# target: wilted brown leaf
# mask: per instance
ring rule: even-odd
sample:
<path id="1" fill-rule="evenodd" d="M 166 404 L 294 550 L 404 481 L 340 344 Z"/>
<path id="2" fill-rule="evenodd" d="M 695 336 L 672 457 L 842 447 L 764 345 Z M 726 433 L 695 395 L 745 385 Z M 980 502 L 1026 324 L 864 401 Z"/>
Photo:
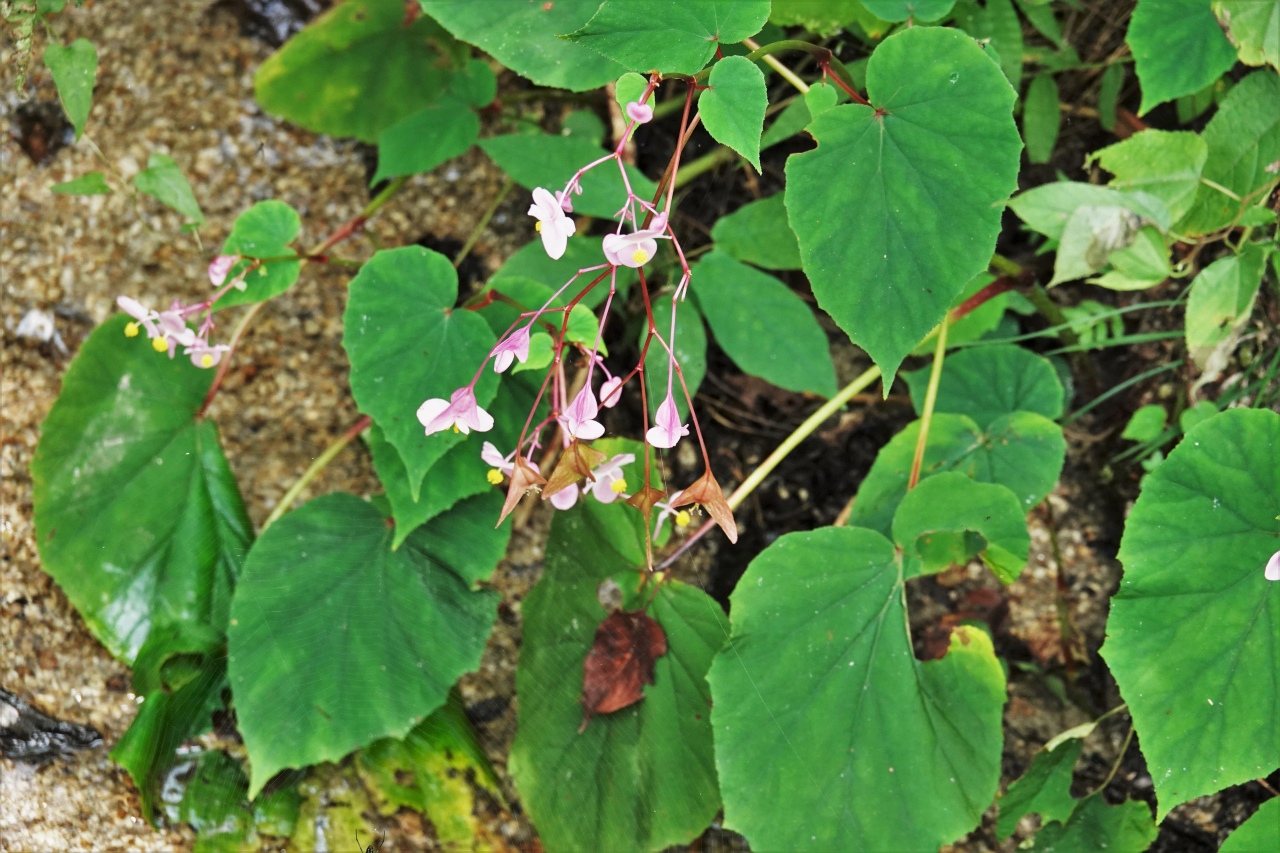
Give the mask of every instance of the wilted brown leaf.
<path id="1" fill-rule="evenodd" d="M 596 630 L 592 646 L 584 662 L 583 693 L 580 700 L 585 708 L 579 733 L 585 730 L 593 714 L 617 711 L 643 699 L 643 684 L 654 684 L 654 670 L 656 659 L 666 654 L 668 649 L 666 634 L 658 623 L 641 611 L 617 611 L 605 618 Z"/>
<path id="2" fill-rule="evenodd" d="M 553 495 L 584 478 L 594 481 L 592 470 L 606 459 L 606 455 L 587 445 L 582 445 L 575 439 L 561 455 L 542 492 L 542 499 L 547 500 Z"/>

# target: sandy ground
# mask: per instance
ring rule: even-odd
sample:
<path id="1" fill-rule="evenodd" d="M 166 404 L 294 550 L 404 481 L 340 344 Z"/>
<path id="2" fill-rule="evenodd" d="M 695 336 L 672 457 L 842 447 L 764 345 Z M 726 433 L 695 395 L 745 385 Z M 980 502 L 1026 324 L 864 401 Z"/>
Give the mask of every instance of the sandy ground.
<path id="1" fill-rule="evenodd" d="M 252 73 L 272 48 L 240 34 L 238 22 L 205 0 L 155 4 L 92 3 L 58 17 L 63 41 L 85 36 L 98 48 L 100 68 L 87 134 L 126 181 L 142 168 L 153 151 L 168 154 L 182 167 L 209 221 L 200 231 L 204 249 L 177 230 L 181 220 L 150 198 L 131 199 L 126 193 L 89 197 L 54 196 L 47 187 L 104 167 L 85 138 L 39 167 L 8 138 L 0 154 L 0 268 L 2 275 L 0 389 L 0 684 L 57 717 L 94 726 L 104 734 L 105 746 L 38 769 L 0 758 L 0 850 L 156 850 L 189 847 L 189 831 L 156 832 L 141 820 L 132 782 L 106 755 L 137 712 L 128 670 L 91 637 L 61 591 L 41 569 L 34 541 L 29 463 L 69 358 L 54 345 L 17 337 L 14 330 L 31 308 L 53 313 L 57 332 L 71 354 L 94 326 L 113 314 L 116 295 L 129 294 L 153 306 L 204 295 L 209 288 L 204 269 L 238 214 L 258 200 L 278 198 L 297 208 L 303 220 L 302 244 L 311 245 L 358 212 L 368 200 L 364 170 L 350 144 L 312 135 L 262 114 L 252 98 Z M 347 388 L 340 319 L 347 272 L 310 266 L 292 290 L 261 312 L 212 411 L 255 525 L 260 523 L 294 478 L 358 417 Z M 377 245 L 399 246 L 427 235 L 465 241 L 502 182 L 499 172 L 475 150 L 427 178 L 416 179 L 341 253 L 365 259 Z M 377 490 L 367 452 L 348 448 L 310 488 L 309 497 L 342 488 L 363 496 Z M 493 694 L 496 680 L 510 696 L 513 657 L 495 649 L 467 690 L 471 701 Z M 24 96 L 6 90 L 0 102 L 7 127 L 23 96 L 56 103 L 52 80 L 37 60 Z M 493 268 L 509 253 L 512 243 L 486 230 L 472 254 Z M 492 224 L 499 232 L 519 204 L 509 199 Z M 13 39 L 5 37 L 0 67 L 13 68 Z M 510 707 L 490 726 L 510 729 L 515 713 Z M 534 573 L 507 565 L 502 571 L 529 577 Z"/>

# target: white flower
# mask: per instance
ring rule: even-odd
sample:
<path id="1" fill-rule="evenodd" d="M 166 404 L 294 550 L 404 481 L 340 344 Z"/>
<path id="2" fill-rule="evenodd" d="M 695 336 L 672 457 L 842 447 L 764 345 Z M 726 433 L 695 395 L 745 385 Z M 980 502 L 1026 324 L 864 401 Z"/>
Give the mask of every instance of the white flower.
<path id="1" fill-rule="evenodd" d="M 535 227 L 540 235 L 547 254 L 554 260 L 562 257 L 567 247 L 567 238 L 575 233 L 576 225 L 564 212 L 563 201 L 569 199 L 566 193 L 559 200 L 546 189 L 539 187 L 533 191 L 533 203 L 527 212 L 537 220 Z"/>

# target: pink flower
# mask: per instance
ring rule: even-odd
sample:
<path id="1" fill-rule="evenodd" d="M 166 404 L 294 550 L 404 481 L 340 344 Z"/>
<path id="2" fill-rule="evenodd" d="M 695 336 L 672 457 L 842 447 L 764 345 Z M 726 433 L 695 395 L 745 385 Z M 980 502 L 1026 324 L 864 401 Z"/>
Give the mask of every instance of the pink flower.
<path id="1" fill-rule="evenodd" d="M 640 124 L 644 124 L 650 121 L 653 116 L 653 108 L 647 105 L 637 102 L 632 102 L 627 104 L 625 110 L 628 116 L 634 121 Z"/>
<path id="2" fill-rule="evenodd" d="M 1280 551 L 1277 551 L 1268 561 L 1264 570 L 1264 577 L 1269 581 L 1280 581 Z"/>
<path id="3" fill-rule="evenodd" d="M 661 237 L 665 231 L 667 219 L 666 214 L 660 214 L 654 219 L 650 228 L 637 231 L 630 234 L 614 234 L 606 235 L 603 240 L 603 251 L 610 263 L 621 266 L 639 268 L 652 259 L 657 250 L 656 238 Z"/>
<path id="4" fill-rule="evenodd" d="M 682 493 L 676 490 L 666 502 L 659 501 L 654 504 L 660 511 L 657 517 L 654 529 L 653 538 L 656 542 L 659 536 L 662 527 L 667 517 L 673 517 L 676 525 L 680 527 L 685 527 L 691 522 L 691 516 L 687 510 L 674 508 L 670 505 L 677 501 Z"/>
<path id="5" fill-rule="evenodd" d="M 493 443 L 487 441 L 483 443 L 481 455 L 483 461 L 490 466 L 506 475 L 510 476 L 514 468 L 514 463 L 512 460 L 514 453 L 510 456 L 504 457 Z"/>
<path id="6" fill-rule="evenodd" d="M 611 377 L 604 382 L 601 387 L 600 398 L 600 405 L 611 408 L 619 403 L 621 399 L 621 388 L 623 381 L 621 377 Z"/>
<path id="7" fill-rule="evenodd" d="M 483 408 L 479 407 L 471 386 L 466 386 L 453 392 L 449 401 L 438 398 L 427 399 L 417 410 L 417 418 L 424 427 L 426 436 L 452 427 L 456 431 L 467 435 L 472 428 L 479 432 L 486 432 L 494 426 L 494 420 Z"/>
<path id="8" fill-rule="evenodd" d="M 230 351 L 230 347 L 226 345 L 209 345 L 206 339 L 197 337 L 193 343 L 184 350 L 184 354 L 189 355 L 193 364 L 198 367 L 205 368 L 210 368 L 217 365 L 224 354 Z"/>
<path id="9" fill-rule="evenodd" d="M 575 438 L 582 440 L 594 440 L 604 434 L 604 426 L 595 420 L 599 410 L 595 396 L 588 383 L 579 393 L 566 409 L 563 415 L 562 420 L 568 433 Z"/>
<path id="10" fill-rule="evenodd" d="M 571 197 L 571 192 L 567 191 L 556 191 L 555 198 L 557 202 L 565 213 L 573 213 L 573 208 Z M 580 195 L 581 189 L 576 187 L 576 192 Z"/>
<path id="11" fill-rule="evenodd" d="M 552 506 L 559 510 L 567 510 L 576 504 L 579 494 L 579 486 L 576 484 L 572 484 L 554 493 L 548 499 Z"/>
<path id="12" fill-rule="evenodd" d="M 540 235 L 547 254 L 554 260 L 562 257 L 567 247 L 567 238 L 575 233 L 576 226 L 572 219 L 566 216 L 563 203 L 569 199 L 566 193 L 557 198 L 544 188 L 538 187 L 533 192 L 533 203 L 528 210 L 528 215 L 534 216 L 537 221 L 536 228 Z"/>
<path id="13" fill-rule="evenodd" d="M 618 454 L 592 471 L 595 481 L 590 487 L 591 494 L 599 501 L 606 504 L 611 503 L 619 497 L 626 489 L 622 467 L 635 461 L 635 454 Z"/>
<path id="14" fill-rule="evenodd" d="M 673 448 L 683 436 L 688 435 L 689 431 L 681 422 L 674 398 L 669 391 L 667 398 L 659 406 L 655 416 L 655 425 L 647 431 L 646 438 L 649 444 L 659 448 Z"/>
<path id="15" fill-rule="evenodd" d="M 511 364 L 514 359 L 523 364 L 527 361 L 530 345 L 530 328 L 526 326 L 514 333 L 495 347 L 490 354 L 494 359 L 494 370 L 498 373 L 504 372 Z"/>
<path id="16" fill-rule="evenodd" d="M 213 259 L 208 268 L 208 274 L 211 284 L 215 287 L 221 287 L 225 283 L 226 278 L 234 264 L 239 260 L 238 256 L 230 255 L 219 255 Z"/>
<path id="17" fill-rule="evenodd" d="M 137 321 L 126 326 L 126 335 L 130 337 L 136 336 L 139 325 L 146 330 L 149 338 L 154 338 L 161 334 L 155 322 L 159 316 L 155 311 L 147 308 L 138 301 L 128 296 L 120 296 L 117 300 L 118 307 Z"/>

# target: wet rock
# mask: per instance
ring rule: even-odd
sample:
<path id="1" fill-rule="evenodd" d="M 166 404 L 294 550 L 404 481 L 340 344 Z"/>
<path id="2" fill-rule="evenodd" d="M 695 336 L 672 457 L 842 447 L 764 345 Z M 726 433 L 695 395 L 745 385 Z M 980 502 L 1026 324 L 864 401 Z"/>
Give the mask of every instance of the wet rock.
<path id="1" fill-rule="evenodd" d="M 13 693 L 0 688 L 0 752 L 6 757 L 20 761 L 43 762 L 78 751 L 99 746 L 103 741 L 101 734 L 93 728 L 56 719 L 38 710 Z"/>

